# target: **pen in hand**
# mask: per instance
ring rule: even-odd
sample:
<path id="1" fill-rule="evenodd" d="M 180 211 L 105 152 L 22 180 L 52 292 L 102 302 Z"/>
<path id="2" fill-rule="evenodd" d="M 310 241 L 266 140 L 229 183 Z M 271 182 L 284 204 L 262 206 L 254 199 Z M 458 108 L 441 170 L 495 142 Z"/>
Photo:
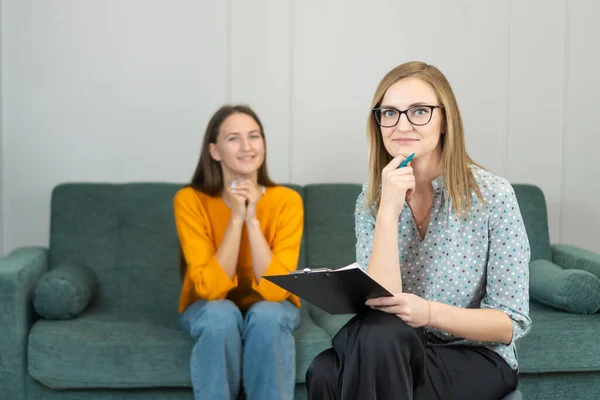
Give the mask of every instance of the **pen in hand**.
<path id="1" fill-rule="evenodd" d="M 412 153 L 400 164 L 398 168 L 402 168 L 406 166 L 412 159 L 415 155 L 415 153 Z"/>

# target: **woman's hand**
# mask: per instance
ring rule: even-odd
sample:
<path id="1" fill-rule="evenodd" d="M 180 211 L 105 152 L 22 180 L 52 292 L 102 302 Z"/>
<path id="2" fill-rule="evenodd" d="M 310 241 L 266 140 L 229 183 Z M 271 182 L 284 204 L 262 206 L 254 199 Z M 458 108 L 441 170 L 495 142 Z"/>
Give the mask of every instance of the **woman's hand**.
<path id="1" fill-rule="evenodd" d="M 400 293 L 390 297 L 380 297 L 367 300 L 366 304 L 372 308 L 378 310 L 393 314 L 397 316 L 410 326 L 416 328 L 431 324 L 431 309 L 428 301 L 414 294 Z"/>
<path id="2" fill-rule="evenodd" d="M 398 168 L 401 163 L 406 158 L 401 155 L 394 158 L 382 171 L 382 187 L 379 211 L 388 212 L 397 218 L 401 213 L 405 203 L 411 196 L 415 189 L 415 179 L 412 167 L 408 165 L 402 168 Z"/>
<path id="3" fill-rule="evenodd" d="M 260 197 L 259 191 L 258 191 L 256 186 L 248 179 L 244 179 L 236 182 L 235 193 L 243 197 L 246 201 L 246 212 L 245 219 L 247 223 L 252 222 L 256 220 L 256 205 Z"/>
<path id="4" fill-rule="evenodd" d="M 247 214 L 246 197 L 237 190 L 237 187 L 226 187 L 223 193 L 226 203 L 231 207 L 232 213 L 231 218 L 238 222 L 243 222 L 245 219 Z"/>

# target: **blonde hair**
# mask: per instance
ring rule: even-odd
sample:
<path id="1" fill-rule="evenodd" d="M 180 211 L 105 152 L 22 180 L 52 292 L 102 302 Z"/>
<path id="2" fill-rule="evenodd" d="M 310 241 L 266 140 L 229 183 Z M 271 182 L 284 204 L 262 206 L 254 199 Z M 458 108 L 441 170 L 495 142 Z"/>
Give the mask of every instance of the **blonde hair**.
<path id="1" fill-rule="evenodd" d="M 471 165 L 482 167 L 471 159 L 466 151 L 462 118 L 451 85 L 441 71 L 434 66 L 421 62 L 408 62 L 398 66 L 386 74 L 378 86 L 372 102 L 372 108 L 379 107 L 385 94 L 390 87 L 400 80 L 409 77 L 415 77 L 429 84 L 434 90 L 444 113 L 441 142 L 442 148 L 442 156 L 441 161 L 443 178 L 447 187 L 452 204 L 457 214 L 462 215 L 468 211 L 473 200 L 471 194 L 472 190 L 483 202 L 483 198 L 472 171 Z M 380 128 L 372 111 L 368 117 L 367 136 L 369 147 L 369 188 L 365 198 L 365 206 L 378 208 L 382 175 L 382 169 L 392 160 L 392 156 L 388 153 L 384 145 Z"/>

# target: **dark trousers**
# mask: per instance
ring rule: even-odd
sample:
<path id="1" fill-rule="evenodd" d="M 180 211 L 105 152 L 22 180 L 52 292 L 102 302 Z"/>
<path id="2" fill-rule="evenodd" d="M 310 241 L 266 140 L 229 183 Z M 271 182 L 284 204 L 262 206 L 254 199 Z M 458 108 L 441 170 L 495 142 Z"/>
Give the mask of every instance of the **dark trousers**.
<path id="1" fill-rule="evenodd" d="M 485 347 L 465 346 L 442 346 L 431 343 L 421 329 L 414 329 L 395 316 L 381 311 L 370 311 L 356 316 L 345 325 L 333 339 L 333 347 L 319 354 L 313 361 L 306 375 L 308 399 L 321 400 L 393 400 L 455 400 L 499 400 L 517 388 L 518 376 L 500 356 Z"/>

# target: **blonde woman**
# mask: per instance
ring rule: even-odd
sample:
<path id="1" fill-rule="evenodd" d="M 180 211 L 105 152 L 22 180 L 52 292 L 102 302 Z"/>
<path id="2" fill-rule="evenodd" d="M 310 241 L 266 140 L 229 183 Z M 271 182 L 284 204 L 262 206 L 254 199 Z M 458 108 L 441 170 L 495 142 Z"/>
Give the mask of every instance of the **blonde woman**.
<path id="1" fill-rule="evenodd" d="M 355 217 L 357 263 L 371 276 L 392 292 L 395 296 L 368 300 L 369 311 L 357 315 L 343 327 L 333 340 L 333 347 L 317 356 L 307 373 L 308 399 L 462 399 L 497 400 L 514 390 L 519 379 L 515 341 L 530 331 L 528 280 L 529 243 L 513 189 L 507 180 L 486 171 L 472 160 L 466 152 L 463 125 L 455 96 L 447 79 L 436 67 L 418 61 L 397 66 L 383 78 L 375 93 L 367 129 L 370 148 L 369 179 L 357 201 Z M 398 168 L 412 153 L 414 157 L 406 167 Z"/>

